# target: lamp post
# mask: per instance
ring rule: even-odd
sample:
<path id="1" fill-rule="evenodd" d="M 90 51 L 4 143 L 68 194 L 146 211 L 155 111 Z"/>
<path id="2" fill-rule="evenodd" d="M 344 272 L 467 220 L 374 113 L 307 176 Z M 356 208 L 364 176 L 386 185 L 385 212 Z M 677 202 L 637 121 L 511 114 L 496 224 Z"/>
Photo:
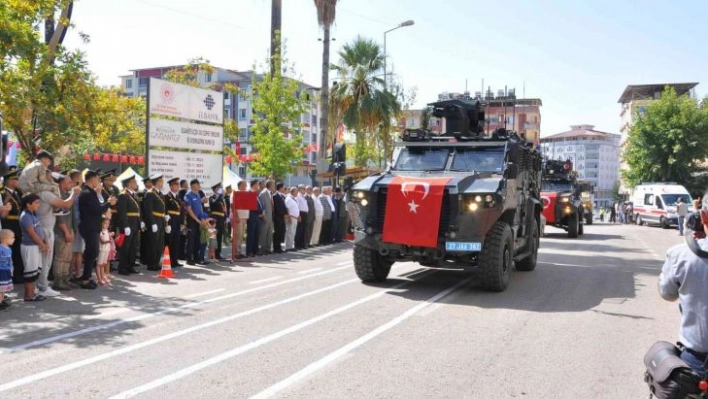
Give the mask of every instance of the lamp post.
<path id="1" fill-rule="evenodd" d="M 386 38 L 386 34 L 392 31 L 400 28 L 414 25 L 414 21 L 412 20 L 408 20 L 401 23 L 397 26 L 384 32 L 384 87 L 387 91 L 387 79 L 388 81 L 387 72 L 387 59 Z"/>

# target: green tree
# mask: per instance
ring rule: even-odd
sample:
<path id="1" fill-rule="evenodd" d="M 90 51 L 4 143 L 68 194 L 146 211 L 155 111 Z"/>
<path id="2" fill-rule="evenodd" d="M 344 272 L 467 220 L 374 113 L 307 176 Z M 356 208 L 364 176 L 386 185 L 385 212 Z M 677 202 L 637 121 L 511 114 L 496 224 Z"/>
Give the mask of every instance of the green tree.
<path id="1" fill-rule="evenodd" d="M 678 96 L 673 88 L 667 86 L 660 98 L 647 106 L 646 112 L 637 114 L 635 123 L 631 126 L 622 157 L 628 166 L 627 170 L 621 173 L 628 186 L 633 187 L 644 181 L 675 181 L 681 184 L 689 183 L 692 179 L 692 174 L 704 170 L 701 166 L 708 156 L 708 148 L 705 144 L 708 139 L 708 101 L 699 102 L 687 96 Z"/>
<path id="2" fill-rule="evenodd" d="M 254 117 L 251 140 L 254 147 L 258 154 L 251 166 L 253 174 L 263 176 L 282 177 L 294 171 L 296 164 L 302 161 L 304 148 L 303 141 L 301 116 L 306 110 L 306 105 L 300 94 L 301 89 L 298 81 L 284 75 L 284 72 L 293 75 L 293 71 L 282 57 L 285 52 L 281 50 L 274 53 L 274 59 L 270 59 L 265 65 L 275 65 L 274 73 L 269 72 L 268 67 L 262 68 L 265 72 L 261 75 L 254 73 L 252 77 L 252 92 L 244 94 L 251 97 Z"/>
<path id="3" fill-rule="evenodd" d="M 321 88 L 321 107 L 320 124 L 318 124 L 320 131 L 318 139 L 319 143 L 319 161 L 324 162 L 326 154 L 329 137 L 328 133 L 329 119 L 329 81 L 330 59 L 330 29 L 334 22 L 336 17 L 336 7 L 338 0 L 313 0 L 317 10 L 317 17 L 319 26 L 323 28 L 323 46 L 322 65 Z"/>
<path id="4" fill-rule="evenodd" d="M 426 107 L 422 109 L 420 118 L 421 120 L 421 128 L 428 131 L 430 123 L 430 119 L 432 115 L 432 110 L 428 107 Z"/>

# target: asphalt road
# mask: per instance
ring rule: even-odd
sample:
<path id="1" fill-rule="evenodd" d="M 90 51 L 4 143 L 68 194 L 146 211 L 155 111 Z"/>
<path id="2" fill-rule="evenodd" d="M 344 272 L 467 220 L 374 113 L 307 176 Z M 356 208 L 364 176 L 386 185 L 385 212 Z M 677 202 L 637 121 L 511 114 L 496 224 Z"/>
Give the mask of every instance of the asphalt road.
<path id="1" fill-rule="evenodd" d="M 183 268 L 174 280 L 158 280 L 153 273 L 117 279 L 111 288 L 75 292 L 37 304 L 20 303 L 0 316 L 0 398 L 101 398 L 105 397 L 178 398 L 237 398 L 260 397 L 315 398 L 641 398 L 649 396 L 643 380 L 642 356 L 656 339 L 676 341 L 678 324 L 678 305 L 662 301 L 655 288 L 663 257 L 668 247 L 682 241 L 675 230 L 623 225 L 587 225 L 585 237 L 570 240 L 562 231 L 549 227 L 542 239 L 538 269 L 531 273 L 514 273 L 508 291 L 490 294 L 477 289 L 474 273 L 455 270 L 433 270 L 412 263 L 396 264 L 387 284 L 362 285 L 353 272 L 351 246 L 347 244 L 264 258 L 234 267 L 228 264 Z"/>

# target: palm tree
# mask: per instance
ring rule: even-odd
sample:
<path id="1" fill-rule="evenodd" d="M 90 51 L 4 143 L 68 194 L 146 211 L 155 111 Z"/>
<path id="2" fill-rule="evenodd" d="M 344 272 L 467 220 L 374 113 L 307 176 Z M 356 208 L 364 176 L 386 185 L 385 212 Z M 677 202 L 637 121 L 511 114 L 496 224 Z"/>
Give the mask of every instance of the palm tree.
<path id="1" fill-rule="evenodd" d="M 339 52 L 340 60 L 339 64 L 330 67 L 338 73 L 340 83 L 333 90 L 332 97 L 334 101 L 333 106 L 337 108 L 335 112 L 346 126 L 355 131 L 356 137 L 356 161 L 357 165 L 363 165 L 371 158 L 370 147 L 367 142 L 380 142 L 379 133 L 389 131 L 392 118 L 400 111 L 400 104 L 396 96 L 384 88 L 384 78 L 383 74 L 384 56 L 379 45 L 372 40 L 357 37 L 353 43 L 345 45 Z M 386 159 L 390 152 L 390 141 L 387 137 L 382 144 L 383 153 L 381 159 Z"/>
<path id="2" fill-rule="evenodd" d="M 322 67 L 321 92 L 321 112 L 319 146 L 319 159 L 324 161 L 326 154 L 329 110 L 329 75 L 330 63 L 329 59 L 330 51 L 330 29 L 335 20 L 336 14 L 336 5 L 339 0 L 314 0 L 317 11 L 318 23 L 323 29 L 323 44 Z"/>

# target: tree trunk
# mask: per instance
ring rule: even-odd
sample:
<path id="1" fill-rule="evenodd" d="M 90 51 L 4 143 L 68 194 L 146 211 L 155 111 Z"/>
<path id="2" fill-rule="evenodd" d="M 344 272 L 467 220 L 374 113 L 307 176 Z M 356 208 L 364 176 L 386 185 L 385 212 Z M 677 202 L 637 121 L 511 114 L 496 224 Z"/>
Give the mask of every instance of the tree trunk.
<path id="1" fill-rule="evenodd" d="M 319 161 L 326 162 L 326 154 L 328 142 L 329 110 L 329 71 L 330 39 L 330 27 L 325 25 L 324 30 L 323 44 L 322 67 L 321 94 L 320 114 L 319 127 L 320 125 L 319 150 Z"/>
<path id="2" fill-rule="evenodd" d="M 275 74 L 275 70 L 276 66 L 274 61 L 276 55 L 280 56 L 281 52 L 281 48 L 280 44 L 282 35 L 281 36 L 282 16 L 282 0 L 271 0 L 272 5 L 271 14 L 271 75 Z"/>

